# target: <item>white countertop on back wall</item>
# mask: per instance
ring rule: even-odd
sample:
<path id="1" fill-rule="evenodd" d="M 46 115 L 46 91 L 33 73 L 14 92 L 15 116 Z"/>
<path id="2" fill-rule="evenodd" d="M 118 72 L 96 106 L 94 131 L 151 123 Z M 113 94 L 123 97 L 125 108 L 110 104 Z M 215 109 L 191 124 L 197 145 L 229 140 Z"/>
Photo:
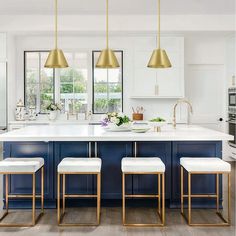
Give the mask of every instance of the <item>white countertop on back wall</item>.
<path id="1" fill-rule="evenodd" d="M 146 133 L 120 132 L 109 132 L 105 130 L 99 125 L 42 125 L 38 126 L 37 125 L 33 126 L 29 126 L 16 130 L 5 133 L 0 135 L 0 141 L 215 141 L 232 140 L 233 136 L 220 132 L 198 126 L 178 125 L 176 129 L 175 129 L 170 125 L 163 127 L 161 132 L 154 132 L 150 130 Z"/>

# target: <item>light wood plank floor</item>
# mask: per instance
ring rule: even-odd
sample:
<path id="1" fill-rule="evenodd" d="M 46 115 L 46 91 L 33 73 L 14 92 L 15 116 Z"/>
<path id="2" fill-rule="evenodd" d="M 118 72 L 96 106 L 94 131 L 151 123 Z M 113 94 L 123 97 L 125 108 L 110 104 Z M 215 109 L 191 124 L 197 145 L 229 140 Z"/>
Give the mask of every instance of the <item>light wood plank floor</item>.
<path id="1" fill-rule="evenodd" d="M 111 208 L 102 208 L 102 212 L 101 225 L 98 227 L 82 227 L 78 228 L 66 227 L 57 227 L 56 222 L 56 210 L 46 210 L 46 213 L 36 226 L 31 228 L 0 228 L 0 235 L 19 236 L 35 236 L 33 235 L 42 236 L 48 236 L 81 235 L 88 236 L 92 235 L 101 236 L 119 236 L 123 235 L 136 236 L 186 236 L 232 236 L 236 235 L 235 226 L 227 227 L 220 227 L 203 228 L 189 227 L 180 215 L 179 210 L 167 210 L 166 220 L 167 218 L 167 226 L 163 228 L 127 228 L 122 226 L 121 221 L 121 208 L 117 207 Z M 81 211 L 70 209 L 70 213 L 65 219 L 70 222 L 74 220 L 81 220 L 85 221 L 94 220 L 94 209 L 90 208 L 85 209 L 80 209 Z M 128 215 L 128 218 L 138 221 L 154 221 L 155 219 L 153 211 L 149 209 L 132 209 Z M 196 219 L 206 222 L 210 220 L 217 219 L 213 212 L 214 211 L 196 210 L 194 216 L 195 214 Z M 28 212 L 23 214 L 19 213 L 10 214 L 7 220 L 8 222 L 12 221 L 17 222 L 30 219 L 30 212 Z"/>

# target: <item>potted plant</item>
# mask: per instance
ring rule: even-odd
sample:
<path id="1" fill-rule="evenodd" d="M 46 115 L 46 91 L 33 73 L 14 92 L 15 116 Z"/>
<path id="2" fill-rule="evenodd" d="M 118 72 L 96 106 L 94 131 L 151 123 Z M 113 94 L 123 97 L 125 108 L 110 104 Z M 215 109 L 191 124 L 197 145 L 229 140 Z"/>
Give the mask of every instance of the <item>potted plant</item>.
<path id="1" fill-rule="evenodd" d="M 111 113 L 107 113 L 103 119 L 102 119 L 101 123 L 102 127 L 106 127 L 112 129 L 129 129 L 130 127 L 130 121 L 129 117 L 125 115 L 122 113 L 113 112 Z"/>
<path id="2" fill-rule="evenodd" d="M 62 109 L 61 105 L 57 103 L 50 103 L 46 108 L 47 111 L 49 112 L 48 115 L 49 120 L 53 121 L 54 120 L 57 118 L 58 112 L 59 111 Z"/>

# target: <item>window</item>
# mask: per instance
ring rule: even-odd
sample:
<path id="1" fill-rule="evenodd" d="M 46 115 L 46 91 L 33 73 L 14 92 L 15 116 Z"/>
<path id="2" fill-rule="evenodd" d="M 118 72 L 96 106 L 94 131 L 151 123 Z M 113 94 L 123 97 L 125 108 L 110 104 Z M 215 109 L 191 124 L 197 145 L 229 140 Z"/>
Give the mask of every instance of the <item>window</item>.
<path id="1" fill-rule="evenodd" d="M 48 55 L 48 51 L 25 51 L 24 54 L 25 86 L 25 105 L 27 109 L 31 106 L 35 106 L 38 113 L 47 113 L 46 108 L 51 102 L 62 103 L 63 107 L 62 113 L 67 112 L 75 114 L 87 112 L 92 109 L 94 114 L 99 114 L 116 111 L 118 112 L 123 110 L 123 62 L 123 51 L 118 51 L 115 52 L 121 67 L 116 69 L 96 69 L 94 66 L 100 52 L 95 50 L 92 54 L 92 67 L 91 64 L 91 55 L 88 51 L 74 52 L 66 52 L 65 56 L 70 67 L 61 69 L 55 69 L 43 68 Z M 92 77 L 94 79 L 88 79 Z"/>
<path id="2" fill-rule="evenodd" d="M 36 107 L 37 112 L 46 112 L 46 107 L 50 102 L 54 101 L 54 73 L 53 69 L 44 68 L 44 64 L 47 58 L 48 52 L 25 52 L 25 103 L 26 107 L 32 106 Z"/>
<path id="3" fill-rule="evenodd" d="M 88 74 L 88 53 L 65 53 L 65 57 L 66 57 L 70 67 L 66 68 L 60 70 L 60 100 L 63 105 L 65 111 L 67 111 L 73 114 L 86 112 L 88 109 L 88 96 L 87 92 Z"/>
<path id="4" fill-rule="evenodd" d="M 101 51 L 93 51 L 93 114 L 101 114 L 109 112 L 123 112 L 123 51 L 115 51 L 116 56 L 120 65 L 120 68 L 108 69 L 104 69 L 96 68 L 95 65 Z"/>

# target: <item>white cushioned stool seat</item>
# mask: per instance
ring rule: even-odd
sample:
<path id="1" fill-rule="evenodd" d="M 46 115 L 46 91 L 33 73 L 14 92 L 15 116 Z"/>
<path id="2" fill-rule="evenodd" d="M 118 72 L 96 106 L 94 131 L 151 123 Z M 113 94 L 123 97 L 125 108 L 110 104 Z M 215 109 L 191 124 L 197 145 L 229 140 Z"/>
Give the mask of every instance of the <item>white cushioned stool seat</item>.
<path id="1" fill-rule="evenodd" d="M 219 158 L 210 158 L 204 157 L 198 158 L 182 157 L 184 158 L 180 158 L 180 165 L 184 167 L 188 172 L 210 172 L 208 173 L 217 172 L 230 172 L 231 170 L 231 165 L 228 163 Z"/>
<path id="2" fill-rule="evenodd" d="M 122 159 L 122 172 L 143 172 L 154 173 L 158 172 L 163 173 L 165 172 L 165 166 L 161 159 L 157 157 L 148 157 L 144 158 L 138 157 L 126 157 Z"/>
<path id="3" fill-rule="evenodd" d="M 95 173 L 99 173 L 101 170 L 101 159 L 99 158 L 87 158 L 89 157 L 83 158 L 75 158 L 71 157 L 69 158 L 65 158 L 59 163 L 58 168 L 58 172 L 69 173 L 73 172 L 88 173 L 90 172 Z"/>
<path id="4" fill-rule="evenodd" d="M 44 159 L 42 158 L 36 157 L 38 158 L 7 158 L 1 161 L 0 162 L 0 172 L 9 173 L 13 172 L 18 173 L 22 173 L 24 172 L 29 173 L 33 173 L 38 171 L 44 164 Z"/>

